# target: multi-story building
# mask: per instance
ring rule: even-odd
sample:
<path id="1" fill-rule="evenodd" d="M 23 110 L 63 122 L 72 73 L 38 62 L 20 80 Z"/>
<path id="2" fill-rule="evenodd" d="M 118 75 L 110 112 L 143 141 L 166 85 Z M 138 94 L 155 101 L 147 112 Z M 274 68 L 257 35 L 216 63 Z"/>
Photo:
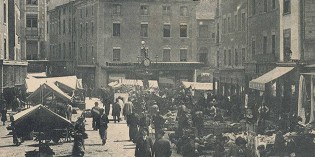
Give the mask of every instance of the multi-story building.
<path id="1" fill-rule="evenodd" d="M 0 82 L 1 90 L 0 94 L 9 102 L 11 102 L 14 94 L 20 94 L 25 93 L 25 81 L 27 70 L 27 63 L 25 60 L 25 54 L 22 53 L 20 47 L 20 37 L 21 39 L 20 30 L 20 9 L 18 0 L 0 0 L 0 7 L 2 12 L 0 15 L 0 52 L 1 56 L 0 61 L 1 70 Z M 21 91 L 18 93 L 16 92 Z M 23 99 L 22 97 L 19 98 Z"/>
<path id="2" fill-rule="evenodd" d="M 203 63 L 198 62 L 197 54 L 196 33 L 197 27 L 195 6 L 199 3 L 189 0 L 161 1 L 139 1 L 133 0 L 129 1 L 117 0 L 119 1 L 99 0 L 77 0 L 73 5 L 75 11 L 72 21 L 75 23 L 73 29 L 73 49 L 76 65 L 76 73 L 86 84 L 90 82 L 89 86 L 97 87 L 106 86 L 109 82 L 120 78 L 135 79 L 143 78 L 136 72 L 141 58 L 141 41 L 145 41 L 145 46 L 148 51 L 148 56 L 151 60 L 150 70 L 152 74 L 149 78 L 158 80 L 161 84 L 166 83 L 173 84 L 181 80 L 194 80 L 195 72 Z M 64 49 L 63 43 L 61 43 L 60 56 L 68 56 L 63 53 L 69 52 Z M 56 30 L 63 30 L 62 20 L 60 25 L 54 26 Z M 50 19 L 55 19 L 58 14 L 50 15 Z M 56 36 L 50 34 L 50 40 Z M 66 48 L 68 47 L 68 43 L 64 43 Z M 52 25 L 52 21 L 50 21 L 50 26 Z M 67 18 L 65 23 L 68 23 Z M 59 48 L 59 45 L 55 47 Z"/>
<path id="3" fill-rule="evenodd" d="M 200 82 L 212 82 L 213 80 L 213 75 L 216 64 L 216 59 L 215 38 L 215 16 L 216 0 L 201 0 L 199 4 L 198 4 L 196 8 L 197 30 L 197 53 L 197 61 L 204 63 L 204 67 L 201 67 L 203 68 L 197 70 L 197 81 Z"/>
<path id="4" fill-rule="evenodd" d="M 20 0 L 21 20 L 21 37 L 22 35 L 21 42 L 21 51 L 26 54 L 26 59 L 29 60 L 42 60 L 47 58 L 46 52 L 47 26 L 46 15 L 47 17 L 47 4 L 46 0 Z"/>
<path id="5" fill-rule="evenodd" d="M 64 1 L 56 5 L 52 4 L 57 2 L 52 0 L 52 3 L 49 3 L 48 18 L 47 20 L 49 24 L 48 36 L 49 36 L 47 40 L 49 45 L 48 46 L 48 56 L 49 62 L 48 75 L 69 75 L 74 74 L 75 70 L 75 53 L 76 48 L 75 41 L 75 30 L 74 28 L 75 20 L 74 13 L 75 15 L 75 10 L 73 6 L 74 1 Z"/>
<path id="6" fill-rule="evenodd" d="M 240 0 L 226 1 L 218 0 L 217 3 L 215 23 L 216 49 L 216 71 L 214 75 L 214 84 L 216 88 L 216 92 L 223 95 L 227 96 L 236 95 L 243 95 L 244 93 L 245 82 L 244 71 L 244 64 L 246 55 L 247 47 L 247 1 Z"/>

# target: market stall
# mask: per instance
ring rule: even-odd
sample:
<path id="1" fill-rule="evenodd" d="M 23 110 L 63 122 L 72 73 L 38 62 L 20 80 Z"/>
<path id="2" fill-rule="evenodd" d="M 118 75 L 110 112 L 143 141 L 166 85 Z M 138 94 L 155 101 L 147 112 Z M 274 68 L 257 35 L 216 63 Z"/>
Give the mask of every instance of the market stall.
<path id="1" fill-rule="evenodd" d="M 184 88 L 191 88 L 195 90 L 210 91 L 208 90 L 212 91 L 213 89 L 213 83 L 206 83 L 194 82 L 190 82 L 182 81 L 182 86 L 183 84 Z"/>

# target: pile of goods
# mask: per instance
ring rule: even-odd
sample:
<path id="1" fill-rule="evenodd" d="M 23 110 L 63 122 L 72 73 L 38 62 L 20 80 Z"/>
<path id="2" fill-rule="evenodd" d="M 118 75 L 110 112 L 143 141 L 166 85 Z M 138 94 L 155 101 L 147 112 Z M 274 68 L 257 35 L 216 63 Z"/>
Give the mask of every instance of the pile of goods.
<path id="1" fill-rule="evenodd" d="M 178 124 L 178 122 L 176 120 L 176 112 L 174 111 L 168 111 L 168 113 L 167 113 L 163 116 L 165 119 L 166 120 L 164 126 L 168 131 L 174 131 Z"/>

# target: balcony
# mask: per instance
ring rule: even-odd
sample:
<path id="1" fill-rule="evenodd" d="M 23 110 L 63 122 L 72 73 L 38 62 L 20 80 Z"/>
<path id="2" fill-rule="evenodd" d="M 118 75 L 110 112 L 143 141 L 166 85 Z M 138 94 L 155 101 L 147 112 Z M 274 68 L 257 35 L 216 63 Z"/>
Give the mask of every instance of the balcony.
<path id="1" fill-rule="evenodd" d="M 30 37 L 37 37 L 39 35 L 38 30 L 37 28 L 26 28 L 25 31 L 25 36 Z"/>
<path id="2" fill-rule="evenodd" d="M 267 53 L 269 54 L 257 54 L 253 56 L 253 60 L 257 61 L 258 62 L 277 62 L 277 59 L 275 55 L 273 54 Z"/>

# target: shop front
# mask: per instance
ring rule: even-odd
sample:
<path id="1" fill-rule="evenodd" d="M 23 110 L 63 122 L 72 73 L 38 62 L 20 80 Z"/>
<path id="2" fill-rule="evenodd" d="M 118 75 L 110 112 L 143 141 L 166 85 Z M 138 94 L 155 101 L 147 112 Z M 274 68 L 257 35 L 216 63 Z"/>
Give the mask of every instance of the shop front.
<path id="1" fill-rule="evenodd" d="M 11 102 L 14 100 L 14 96 L 17 96 L 20 100 L 25 101 L 26 95 L 25 79 L 26 77 L 27 71 L 27 67 L 28 63 L 27 62 L 19 61 L 7 61 L 1 60 L 1 64 L 0 62 L 1 68 L 1 76 L 2 74 L 1 81 L 1 98 L 4 98 L 9 106 L 10 109 Z"/>
<path id="2" fill-rule="evenodd" d="M 257 119 L 260 114 L 258 110 L 263 105 L 267 106 L 269 110 L 268 116 L 267 120 L 270 121 L 271 129 L 280 117 L 292 115 L 296 110 L 298 86 L 297 77 L 299 71 L 297 67 L 293 66 L 279 66 L 255 79 L 251 80 L 249 83 L 249 87 L 250 89 L 248 94 L 247 92 L 248 103 L 246 106 L 247 111 L 251 111 L 255 120 Z"/>

